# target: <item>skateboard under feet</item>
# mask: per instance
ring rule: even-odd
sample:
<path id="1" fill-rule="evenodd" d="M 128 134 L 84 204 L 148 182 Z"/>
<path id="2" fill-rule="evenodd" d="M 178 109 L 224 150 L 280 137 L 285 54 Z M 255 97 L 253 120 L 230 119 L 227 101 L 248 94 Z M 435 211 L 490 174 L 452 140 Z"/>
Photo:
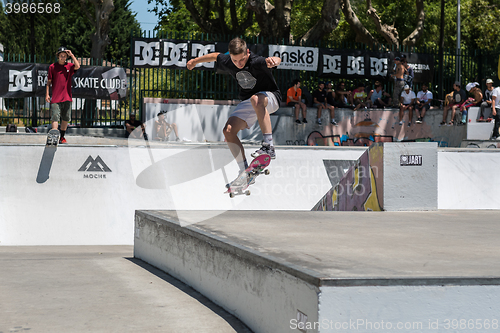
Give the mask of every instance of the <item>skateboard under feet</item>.
<path id="1" fill-rule="evenodd" d="M 270 171 L 266 167 L 270 164 L 271 158 L 269 154 L 263 154 L 253 159 L 248 168 L 241 172 L 237 179 L 232 183 L 242 184 L 240 185 L 234 185 L 226 184 L 227 191 L 223 193 L 229 193 L 230 199 L 237 195 L 245 194 L 247 196 L 251 194 L 250 190 L 247 188 L 256 181 L 254 180 L 261 174 L 269 175 Z M 250 175 L 247 180 L 247 174 Z"/>
<path id="2" fill-rule="evenodd" d="M 59 130 L 55 129 L 50 129 L 47 136 L 46 147 L 52 146 L 57 147 L 57 146 L 59 142 L 60 133 Z"/>

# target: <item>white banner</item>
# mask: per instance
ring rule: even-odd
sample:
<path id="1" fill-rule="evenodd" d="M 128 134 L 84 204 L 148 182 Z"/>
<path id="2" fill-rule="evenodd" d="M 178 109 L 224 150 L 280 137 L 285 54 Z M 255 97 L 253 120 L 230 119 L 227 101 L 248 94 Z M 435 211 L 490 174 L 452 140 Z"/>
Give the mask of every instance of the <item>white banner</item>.
<path id="1" fill-rule="evenodd" d="M 317 71 L 318 66 L 319 52 L 319 48 L 305 47 L 294 46 L 276 45 L 269 45 L 269 56 L 275 56 L 281 58 L 281 64 L 276 68 L 281 69 L 300 70 L 313 71 Z"/>

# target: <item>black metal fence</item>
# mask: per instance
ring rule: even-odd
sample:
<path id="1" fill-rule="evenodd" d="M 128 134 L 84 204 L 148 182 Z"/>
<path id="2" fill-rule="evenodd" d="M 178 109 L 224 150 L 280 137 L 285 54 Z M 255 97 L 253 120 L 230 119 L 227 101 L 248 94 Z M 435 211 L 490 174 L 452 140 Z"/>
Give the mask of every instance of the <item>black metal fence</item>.
<path id="1" fill-rule="evenodd" d="M 498 75 L 498 65 L 500 50 L 495 52 L 479 50 L 471 50 L 463 49 L 459 52 L 455 49 L 444 49 L 421 47 L 398 47 L 381 45 L 369 46 L 357 43 L 326 44 L 318 41 L 304 46 L 345 50 L 363 50 L 381 52 L 388 51 L 406 53 L 416 53 L 432 55 L 434 60 L 434 78 L 429 82 L 431 90 L 435 97 L 434 104 L 439 105 L 445 94 L 453 91 L 453 83 L 457 80 L 456 71 L 458 61 L 461 69 L 460 81 L 464 87 L 467 82 L 478 82 L 485 89 L 485 81 L 489 78 L 493 79 L 496 86 L 500 83 Z M 145 97 L 207 99 L 238 99 L 238 90 L 236 84 L 229 76 L 217 74 L 214 72 L 198 70 L 190 71 L 179 69 L 151 68 L 136 68 L 132 90 L 131 103 L 140 107 L 140 100 Z M 327 80 L 319 77 L 317 72 L 276 69 L 274 74 L 280 89 L 284 95 L 294 79 L 299 78 L 302 82 L 302 87 L 312 92 L 317 86 L 318 82 Z M 205 34 L 181 33 L 177 32 L 156 34 L 151 32 L 144 32 L 139 35 L 132 35 L 132 38 L 146 38 L 190 40 L 213 42 L 228 42 L 236 36 L 212 34 Z M 342 81 L 347 83 L 346 87 L 355 88 L 360 81 L 368 87 L 373 87 L 374 81 L 365 79 L 358 80 L 334 79 L 330 80 L 334 88 L 338 82 Z M 271 44 L 286 45 L 282 40 L 268 39 L 257 37 L 244 37 L 248 44 Z M 383 82 L 385 91 L 393 92 L 393 81 L 388 79 Z M 412 88 L 416 91 L 420 90 L 422 82 L 416 82 Z"/>
<path id="2" fill-rule="evenodd" d="M 235 81 L 227 75 L 222 75 L 211 71 L 157 68 L 131 68 L 129 63 L 106 61 L 86 61 L 82 59 L 82 65 L 121 66 L 127 68 L 128 88 L 127 98 L 120 101 L 80 99 L 74 99 L 71 125 L 85 127 L 121 127 L 131 112 L 141 112 L 143 97 L 229 100 L 238 98 L 238 90 Z M 434 77 L 429 86 L 435 97 L 434 104 L 439 105 L 439 99 L 443 99 L 445 94 L 451 91 L 456 78 L 457 60 L 461 65 L 461 83 L 479 82 L 484 90 L 486 78 L 494 79 L 495 86 L 499 85 L 498 66 L 500 51 L 468 50 L 464 49 L 458 54 L 456 49 L 446 49 L 442 50 L 422 47 L 394 47 L 379 45 L 371 47 L 357 43 L 329 44 L 319 42 L 302 46 L 349 50 L 390 51 L 396 52 L 430 54 L 434 60 Z M 0 107 L 0 124 L 15 123 L 29 125 L 41 125 L 50 123 L 49 105 L 42 98 L 4 99 Z M 301 78 L 303 88 L 313 91 L 317 87 L 317 83 L 323 80 L 316 71 L 274 70 L 275 79 L 284 95 L 295 78 Z M 144 32 L 139 35 L 131 35 L 131 39 L 137 37 L 227 42 L 235 37 L 226 35 L 182 33 L 177 32 L 158 34 L 150 32 Z M 55 57 L 34 57 L 7 54 L 4 61 L 11 62 L 28 62 L 51 63 L 56 61 Z M 283 41 L 258 37 L 245 38 L 248 44 L 271 44 L 286 45 Z M 346 82 L 348 87 L 354 87 L 360 80 L 368 87 L 373 86 L 373 81 L 365 79 L 359 80 L 332 79 L 333 86 L 342 81 Z M 388 79 L 383 82 L 386 91 L 392 92 L 393 81 Z M 415 83 L 413 89 L 417 91 L 422 83 Z"/>
<path id="3" fill-rule="evenodd" d="M 79 127 L 118 127 L 123 128 L 124 120 L 128 119 L 129 109 L 129 99 L 124 99 L 120 101 L 116 100 L 73 98 L 70 126 Z M 0 125 L 4 126 L 11 123 L 21 126 L 34 126 L 47 125 L 51 123 L 50 104 L 45 101 L 44 97 L 34 97 L 16 98 L 4 98 L 0 97 Z M 6 54 L 4 61 L 15 63 L 29 63 L 50 64 L 58 61 L 55 56 L 38 56 L 32 57 L 28 55 L 18 55 Z M 128 67 L 128 63 L 124 64 L 120 61 L 116 62 L 99 59 L 95 60 L 87 58 L 77 58 L 82 66 L 112 66 Z M 8 75 L 6 72 L 0 75 Z"/>

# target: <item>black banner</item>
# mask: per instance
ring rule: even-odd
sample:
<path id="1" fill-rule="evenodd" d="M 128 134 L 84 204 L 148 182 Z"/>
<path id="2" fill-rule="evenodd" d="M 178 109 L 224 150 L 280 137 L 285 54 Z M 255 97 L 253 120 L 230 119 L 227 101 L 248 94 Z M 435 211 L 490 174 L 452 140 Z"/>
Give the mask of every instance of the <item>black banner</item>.
<path id="1" fill-rule="evenodd" d="M 118 100 L 126 97 L 126 91 L 128 83 L 125 68 L 117 67 L 85 66 L 77 70 L 72 79 L 72 94 L 73 98 L 105 99 Z M 0 62 L 0 97 L 12 98 L 37 97 L 45 97 L 49 64 L 18 63 Z"/>
<path id="2" fill-rule="evenodd" d="M 0 97 L 12 98 L 21 97 L 32 97 L 37 86 L 35 70 L 37 64 L 21 63 L 14 63 L 0 62 Z"/>
<path id="3" fill-rule="evenodd" d="M 213 52 L 224 53 L 228 53 L 228 42 L 217 42 L 195 41 L 164 39 L 138 38 L 133 38 L 133 49 L 132 68 L 147 68 L 162 67 L 174 69 L 186 69 L 187 61 Z M 249 49 L 255 54 L 267 57 L 269 50 L 268 45 L 256 44 L 248 44 Z M 196 69 L 210 70 L 211 71 L 215 69 L 215 63 L 204 63 L 196 65 Z"/>
<path id="4" fill-rule="evenodd" d="M 346 51 L 342 50 L 320 49 L 320 55 L 319 76 L 326 78 L 350 78 L 387 79 L 391 79 L 390 74 L 394 73 L 395 64 L 394 59 L 397 56 L 401 57 L 403 54 L 391 52 L 376 52 L 357 50 L 352 50 Z M 414 78 L 413 82 L 428 82 L 432 81 L 434 73 L 434 60 L 432 55 L 412 53 L 406 54 L 408 63 L 414 69 Z"/>
<path id="5" fill-rule="evenodd" d="M 434 75 L 434 59 L 433 55 L 427 54 L 410 53 L 406 53 L 407 61 L 409 65 L 413 68 L 414 74 L 414 78 L 413 82 L 432 82 Z M 392 57 L 396 56 L 400 56 L 397 54 Z"/>
<path id="6" fill-rule="evenodd" d="M 353 78 L 364 78 L 383 79 L 387 77 L 389 73 L 389 57 L 387 53 L 380 53 L 357 50 L 352 50 L 348 51 L 328 49 L 320 49 L 319 76 L 327 78 L 330 77 Z"/>
<path id="7" fill-rule="evenodd" d="M 376 52 L 361 50 L 345 50 L 312 48 L 278 45 L 248 44 L 249 49 L 254 53 L 266 57 L 276 55 L 282 57 L 282 64 L 278 68 L 283 69 L 317 71 L 322 78 L 363 78 L 383 80 L 391 79 L 390 75 L 394 68 L 394 57 L 403 55 L 402 53 L 388 52 Z M 133 43 L 134 56 L 131 67 L 161 67 L 177 69 L 185 69 L 188 60 L 213 52 L 228 53 L 228 42 L 188 41 L 184 40 L 141 38 L 134 38 Z M 414 70 L 414 82 L 431 82 L 434 74 L 434 57 L 429 54 L 406 53 L 408 62 Z M 196 69 L 209 70 L 214 70 L 215 63 L 204 63 L 196 65 Z M 309 65 L 309 58 L 318 62 L 313 61 Z M 299 60 L 305 60 L 302 65 Z M 312 56 L 306 52 L 313 52 Z M 296 54 L 297 61 L 293 61 Z"/>

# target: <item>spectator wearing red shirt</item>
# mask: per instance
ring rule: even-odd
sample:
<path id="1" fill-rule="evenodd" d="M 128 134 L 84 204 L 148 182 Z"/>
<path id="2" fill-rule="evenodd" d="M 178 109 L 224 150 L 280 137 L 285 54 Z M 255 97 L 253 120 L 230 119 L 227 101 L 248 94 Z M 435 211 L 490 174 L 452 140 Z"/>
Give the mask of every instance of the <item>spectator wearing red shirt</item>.
<path id="1" fill-rule="evenodd" d="M 68 124 L 71 120 L 71 111 L 72 97 L 71 86 L 73 73 L 80 68 L 80 64 L 71 51 L 61 46 L 56 53 L 58 60 L 58 62 L 51 64 L 48 71 L 48 82 L 46 88 L 46 102 L 51 104 L 50 108 L 51 112 L 52 129 L 58 129 L 58 123 L 61 119 L 60 143 L 66 143 L 65 134 Z M 71 57 L 73 63 L 67 62 L 68 57 Z M 50 96 L 50 87 L 52 84 L 52 99 Z"/>

